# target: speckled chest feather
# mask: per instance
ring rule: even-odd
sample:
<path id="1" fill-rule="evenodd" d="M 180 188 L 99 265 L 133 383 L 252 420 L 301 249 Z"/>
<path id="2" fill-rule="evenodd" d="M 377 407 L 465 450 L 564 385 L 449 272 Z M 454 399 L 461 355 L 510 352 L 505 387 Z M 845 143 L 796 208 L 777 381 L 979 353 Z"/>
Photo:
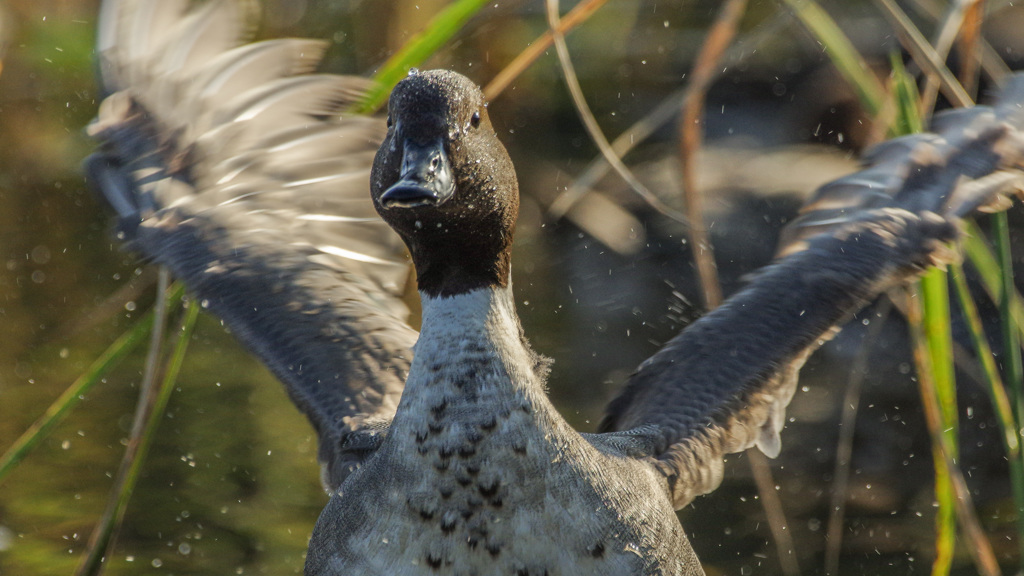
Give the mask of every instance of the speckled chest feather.
<path id="1" fill-rule="evenodd" d="M 379 452 L 348 480 L 327 509 L 315 534 L 334 537 L 311 545 L 311 574 L 516 574 L 520 575 L 615 574 L 687 574 L 682 564 L 663 571 L 657 550 L 672 541 L 689 548 L 669 507 L 627 493 L 639 483 L 648 485 L 637 494 L 647 494 L 656 479 L 635 461 L 597 450 L 560 418 L 544 396 L 537 358 L 522 341 L 508 289 L 487 290 L 425 302 L 424 327 L 399 411 Z M 651 525 L 666 526 L 655 543 Z"/>

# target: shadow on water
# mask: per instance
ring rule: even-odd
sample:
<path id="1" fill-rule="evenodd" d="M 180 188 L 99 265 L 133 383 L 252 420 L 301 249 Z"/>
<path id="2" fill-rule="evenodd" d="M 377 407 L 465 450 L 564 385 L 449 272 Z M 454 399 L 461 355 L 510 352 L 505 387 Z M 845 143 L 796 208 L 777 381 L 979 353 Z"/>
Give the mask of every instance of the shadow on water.
<path id="1" fill-rule="evenodd" d="M 97 8 L 94 2 L 12 0 L 0 6 L 0 42 L 4 46 L 0 95 L 0 450 L 10 444 L 153 300 L 144 261 L 119 250 L 110 233 L 111 219 L 86 188 L 78 164 L 92 147 L 81 130 L 96 111 L 91 48 Z M 313 433 L 270 375 L 239 347 L 213 317 L 204 317 L 108 567 L 107 574 L 300 574 L 309 532 L 326 499 L 319 485 Z M 644 208 L 610 178 L 601 186 L 604 196 L 623 208 L 646 239 L 637 254 L 618 255 L 569 222 L 546 222 L 542 211 L 595 154 L 571 107 L 552 56 L 548 55 L 491 105 L 491 114 L 518 167 L 524 198 L 514 273 L 521 315 L 537 349 L 557 359 L 550 392 L 573 424 L 593 430 L 606 400 L 634 366 L 700 313 L 689 252 L 677 228 Z M 705 159 L 715 242 L 727 292 L 741 285 L 743 275 L 769 261 L 778 229 L 799 207 L 799 194 L 851 167 L 846 150 L 857 149 L 865 135 L 853 99 L 817 48 L 789 22 L 720 80 L 710 95 L 708 129 L 713 149 Z M 893 320 L 872 348 L 857 434 L 842 566 L 847 573 L 902 574 L 928 571 L 932 546 L 931 459 L 901 323 Z M 0 574 L 66 574 L 72 571 L 106 499 L 130 425 L 142 364 L 141 352 L 112 373 L 0 488 Z M 617 134 L 681 84 L 715 2 L 636 2 L 613 2 L 569 38 L 585 90 L 606 133 Z M 810 362 L 789 415 L 782 456 L 775 462 L 777 482 L 804 573 L 820 573 L 842 388 L 866 330 L 858 321 Z M 333 39 L 324 70 L 370 72 L 444 2 L 437 0 L 269 4 L 259 33 Z M 743 455 L 729 459 L 725 485 L 680 513 L 709 574 L 775 574 L 780 568 Z M 961 391 L 964 462 L 982 521 L 1002 562 L 1014 566 L 1009 487 L 996 430 L 981 389 L 967 383 Z M 484 83 L 545 27 L 539 2 L 502 4 L 473 20 L 457 42 L 431 59 L 429 67 L 452 67 Z M 677 203 L 678 178 L 671 127 L 627 159 L 651 186 Z M 861 49 L 880 60 L 896 45 L 868 4 L 849 3 L 837 13 Z M 989 39 L 1019 64 L 1020 47 L 1004 40 L 1024 19 L 1020 7 L 993 21 Z M 760 152 L 813 142 L 843 146 L 803 148 L 777 158 L 774 172 L 751 160 Z M 745 30 L 772 19 L 779 7 L 768 3 L 752 6 Z M 136 295 L 107 314 L 103 303 L 132 281 L 140 286 Z M 959 554 L 959 572 L 973 573 L 967 554 Z M 762 189 L 768 180 L 781 182 L 768 194 Z"/>

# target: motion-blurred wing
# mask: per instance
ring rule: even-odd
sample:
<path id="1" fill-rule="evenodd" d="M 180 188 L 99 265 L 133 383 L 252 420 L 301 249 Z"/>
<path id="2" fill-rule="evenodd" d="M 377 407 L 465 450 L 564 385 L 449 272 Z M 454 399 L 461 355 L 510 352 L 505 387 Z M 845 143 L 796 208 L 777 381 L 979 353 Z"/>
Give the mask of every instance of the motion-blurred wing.
<path id="1" fill-rule="evenodd" d="M 409 271 L 400 240 L 376 215 L 369 196 L 369 169 L 385 128 L 378 119 L 342 114 L 368 84 L 360 78 L 309 74 L 323 54 L 325 43 L 298 38 L 243 44 L 247 19 L 241 1 L 214 0 L 190 11 L 188 0 L 119 0 L 104 3 L 98 42 L 100 71 L 106 98 L 88 132 L 101 142 L 101 149 L 86 161 L 88 176 L 120 217 L 119 230 L 130 246 L 171 269 L 285 384 L 292 398 L 318 431 L 326 484 L 334 488 L 377 444 L 376 438 L 395 414 L 417 335 L 405 322 L 409 311 L 400 299 Z"/>
<path id="2" fill-rule="evenodd" d="M 785 409 L 795 392 L 797 373 L 808 355 L 836 332 L 843 322 L 880 293 L 953 256 L 948 243 L 957 238 L 957 220 L 977 209 L 1005 207 L 1005 193 L 1024 190 L 1024 75 L 1013 78 L 996 107 L 978 107 L 935 117 L 935 133 L 909 136 L 884 143 L 867 153 L 863 170 L 822 186 L 784 235 L 778 260 L 758 273 L 751 284 L 692 325 L 639 367 L 620 395 L 609 406 L 602 430 L 627 432 L 652 448 L 652 463 L 666 475 L 677 508 L 716 488 L 721 480 L 724 455 L 757 446 L 770 457 L 778 454 Z"/>

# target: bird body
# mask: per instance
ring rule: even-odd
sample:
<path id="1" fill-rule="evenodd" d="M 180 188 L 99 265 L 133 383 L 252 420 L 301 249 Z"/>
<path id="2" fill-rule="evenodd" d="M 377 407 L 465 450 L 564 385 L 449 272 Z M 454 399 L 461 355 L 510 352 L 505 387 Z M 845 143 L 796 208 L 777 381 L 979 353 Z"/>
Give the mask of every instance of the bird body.
<path id="1" fill-rule="evenodd" d="M 389 102 L 389 129 L 375 158 L 369 192 L 380 215 L 404 240 L 412 256 L 423 308 L 422 323 L 402 398 L 378 449 L 341 483 L 315 529 L 306 568 L 309 574 L 389 573 L 504 574 L 698 574 L 701 570 L 688 545 L 668 499 L 667 486 L 653 467 L 621 451 L 628 443 L 594 445 L 570 427 L 546 397 L 545 386 L 549 362 L 532 351 L 525 337 L 514 304 L 509 264 L 519 188 L 512 164 L 490 125 L 480 89 L 462 75 L 439 70 L 413 73 L 396 87 Z"/>
<path id="2" fill-rule="evenodd" d="M 389 431 L 377 452 L 351 474 L 325 509 L 311 542 L 307 568 L 309 574 L 697 574 L 700 568 L 690 549 L 655 470 L 607 446 L 596 447 L 566 423 L 547 398 L 543 388 L 546 368 L 522 337 L 510 287 L 476 289 L 460 295 L 423 299 L 423 325 L 406 389 Z M 622 489 L 628 479 L 633 490 Z"/>

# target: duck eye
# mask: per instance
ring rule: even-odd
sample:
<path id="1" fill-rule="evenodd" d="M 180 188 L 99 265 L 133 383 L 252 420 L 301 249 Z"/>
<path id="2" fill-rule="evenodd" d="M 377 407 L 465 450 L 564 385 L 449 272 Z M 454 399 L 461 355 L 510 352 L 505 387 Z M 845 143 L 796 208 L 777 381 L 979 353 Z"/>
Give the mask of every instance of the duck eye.
<path id="1" fill-rule="evenodd" d="M 471 122 L 470 123 L 473 128 L 477 128 L 479 126 L 481 119 L 480 113 L 479 112 L 475 112 L 471 118 Z"/>

